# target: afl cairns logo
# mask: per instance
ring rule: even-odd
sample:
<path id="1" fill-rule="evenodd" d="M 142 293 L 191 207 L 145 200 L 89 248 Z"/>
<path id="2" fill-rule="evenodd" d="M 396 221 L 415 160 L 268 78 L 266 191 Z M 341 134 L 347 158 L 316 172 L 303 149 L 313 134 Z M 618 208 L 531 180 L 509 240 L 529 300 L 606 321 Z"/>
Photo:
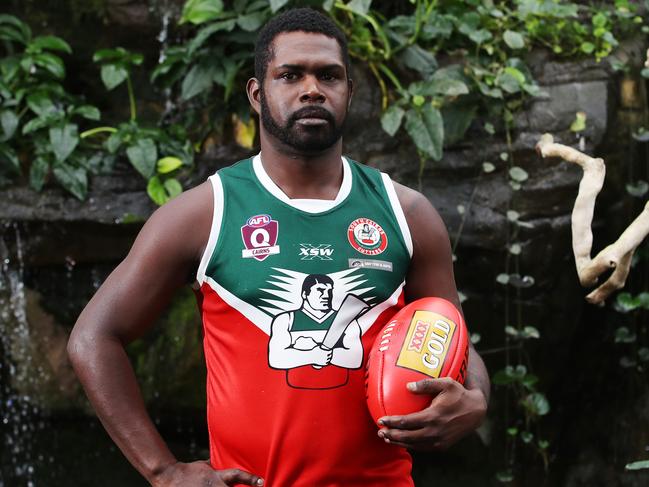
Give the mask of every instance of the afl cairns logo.
<path id="1" fill-rule="evenodd" d="M 349 225 L 347 233 L 348 240 L 352 247 L 362 254 L 374 256 L 382 253 L 387 247 L 387 236 L 381 226 L 372 220 L 367 218 L 358 218 Z"/>
<path id="2" fill-rule="evenodd" d="M 278 222 L 272 219 L 270 215 L 264 214 L 260 214 L 249 218 L 244 226 L 241 227 L 241 233 L 243 242 L 246 248 L 242 250 L 242 258 L 254 258 L 259 261 L 262 261 L 271 255 L 280 253 L 280 247 L 276 244 L 278 236 Z"/>

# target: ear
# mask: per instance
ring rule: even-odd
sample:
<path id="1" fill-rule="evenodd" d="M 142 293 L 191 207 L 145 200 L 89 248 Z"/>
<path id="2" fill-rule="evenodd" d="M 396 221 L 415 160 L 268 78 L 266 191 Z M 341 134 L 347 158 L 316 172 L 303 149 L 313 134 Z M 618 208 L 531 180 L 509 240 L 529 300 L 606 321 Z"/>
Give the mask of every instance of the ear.
<path id="1" fill-rule="evenodd" d="M 353 81 L 350 77 L 348 80 L 348 99 L 347 108 L 349 112 L 349 110 L 351 105 L 354 89 L 354 85 Z"/>
<path id="2" fill-rule="evenodd" d="M 250 78 L 247 83 L 246 88 L 247 95 L 251 106 L 256 113 L 260 116 L 260 92 L 261 86 L 259 82 L 256 78 Z"/>

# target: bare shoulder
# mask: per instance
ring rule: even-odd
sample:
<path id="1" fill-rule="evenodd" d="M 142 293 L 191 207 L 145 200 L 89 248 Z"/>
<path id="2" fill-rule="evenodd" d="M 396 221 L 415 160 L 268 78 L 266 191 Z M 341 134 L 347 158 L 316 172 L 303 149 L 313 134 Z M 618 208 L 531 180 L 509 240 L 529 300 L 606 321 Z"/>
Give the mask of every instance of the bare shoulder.
<path id="1" fill-rule="evenodd" d="M 137 251 L 139 246 L 149 247 L 154 246 L 161 249 L 173 250 L 174 254 L 183 260 L 199 260 L 209 237 L 214 207 L 213 191 L 210 182 L 207 181 L 183 193 L 156 210 L 147 221 L 134 245 L 133 250 Z"/>
<path id="2" fill-rule="evenodd" d="M 418 234 L 428 235 L 433 234 L 439 237 L 448 239 L 446 227 L 438 212 L 427 198 L 420 192 L 399 183 L 393 181 L 394 188 L 402 208 L 414 241 Z"/>

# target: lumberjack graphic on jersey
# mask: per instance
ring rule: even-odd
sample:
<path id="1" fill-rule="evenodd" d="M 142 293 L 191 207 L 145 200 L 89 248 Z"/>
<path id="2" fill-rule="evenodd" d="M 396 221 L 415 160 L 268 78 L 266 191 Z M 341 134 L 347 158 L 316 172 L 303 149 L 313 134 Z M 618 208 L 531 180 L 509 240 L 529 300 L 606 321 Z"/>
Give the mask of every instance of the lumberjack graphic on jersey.
<path id="1" fill-rule="evenodd" d="M 312 274 L 306 276 L 302 284 L 301 295 L 302 303 L 300 308 L 278 314 L 272 321 L 268 350 L 269 365 L 273 368 L 286 370 L 288 384 L 292 387 L 310 389 L 328 389 L 341 386 L 347 383 L 349 369 L 356 369 L 361 366 L 363 358 L 363 349 L 361 339 L 362 332 L 357 320 L 370 306 L 360 298 L 350 293 L 345 296 L 338 310 L 333 309 L 332 304 L 334 289 L 334 280 L 325 274 Z"/>

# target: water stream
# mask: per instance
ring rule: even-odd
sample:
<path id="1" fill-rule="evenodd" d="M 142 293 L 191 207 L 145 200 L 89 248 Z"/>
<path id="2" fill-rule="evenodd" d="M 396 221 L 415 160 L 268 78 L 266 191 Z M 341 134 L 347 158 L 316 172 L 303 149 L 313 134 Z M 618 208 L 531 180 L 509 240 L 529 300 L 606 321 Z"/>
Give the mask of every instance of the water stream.
<path id="1" fill-rule="evenodd" d="M 3 228 L 3 234 L 0 242 L 0 375 L 2 379 L 0 387 L 0 415 L 2 424 L 1 433 L 3 447 L 1 455 L 0 470 L 0 487 L 9 486 L 11 479 L 18 480 L 24 485 L 32 486 L 35 467 L 35 462 L 46 460 L 42 455 L 36 457 L 33 446 L 34 435 L 45 426 L 39 418 L 39 408 L 34 399 L 27 393 L 22 392 L 36 387 L 44 372 L 41 368 L 34 366 L 30 344 L 30 327 L 27 319 L 25 290 L 23 281 L 24 265 L 21 234 L 18 225 L 14 223 L 6 223 Z M 14 254 L 10 254 L 10 248 L 15 248 Z"/>

